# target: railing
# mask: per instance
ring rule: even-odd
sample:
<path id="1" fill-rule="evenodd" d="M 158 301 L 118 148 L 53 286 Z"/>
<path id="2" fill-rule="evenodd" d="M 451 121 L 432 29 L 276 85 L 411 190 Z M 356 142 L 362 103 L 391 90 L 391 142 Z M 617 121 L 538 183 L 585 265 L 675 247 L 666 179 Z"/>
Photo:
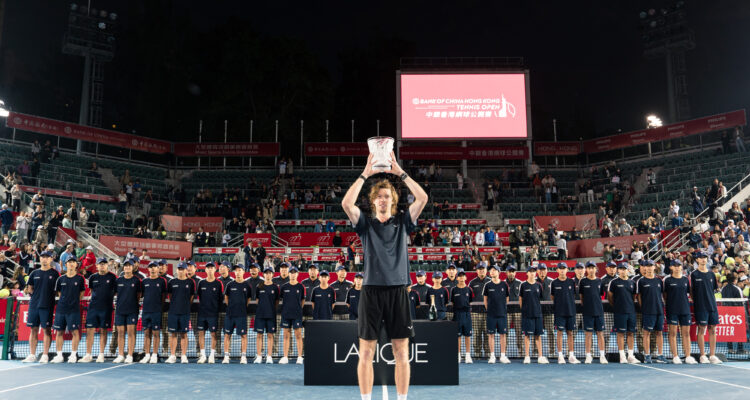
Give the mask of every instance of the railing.
<path id="1" fill-rule="evenodd" d="M 95 253 L 98 252 L 100 257 L 103 255 L 109 258 L 117 258 L 117 254 L 112 251 L 104 246 L 97 240 L 82 229 L 78 228 L 75 230 L 81 240 L 85 243 L 91 246 L 95 249 Z"/>

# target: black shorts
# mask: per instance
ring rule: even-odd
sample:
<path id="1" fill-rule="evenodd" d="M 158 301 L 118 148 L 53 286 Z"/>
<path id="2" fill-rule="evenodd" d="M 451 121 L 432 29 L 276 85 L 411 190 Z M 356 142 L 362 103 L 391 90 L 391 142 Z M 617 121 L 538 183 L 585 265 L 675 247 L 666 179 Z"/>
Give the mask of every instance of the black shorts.
<path id="1" fill-rule="evenodd" d="M 410 305 L 408 294 L 404 286 L 362 286 L 358 308 L 358 337 L 367 340 L 375 340 L 379 338 L 380 328 L 384 327 L 388 340 L 409 338 L 413 337 L 413 327 L 409 309 Z"/>

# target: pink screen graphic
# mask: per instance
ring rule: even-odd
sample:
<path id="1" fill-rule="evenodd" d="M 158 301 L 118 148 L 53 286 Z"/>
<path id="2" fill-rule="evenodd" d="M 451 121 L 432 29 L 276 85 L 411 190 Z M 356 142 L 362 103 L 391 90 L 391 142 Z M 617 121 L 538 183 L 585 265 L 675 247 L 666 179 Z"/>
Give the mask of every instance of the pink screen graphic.
<path id="1" fill-rule="evenodd" d="M 448 75 L 426 74 L 402 74 L 401 79 L 401 135 L 402 139 L 495 138 L 527 138 L 527 131 L 525 74 L 452 74 Z"/>

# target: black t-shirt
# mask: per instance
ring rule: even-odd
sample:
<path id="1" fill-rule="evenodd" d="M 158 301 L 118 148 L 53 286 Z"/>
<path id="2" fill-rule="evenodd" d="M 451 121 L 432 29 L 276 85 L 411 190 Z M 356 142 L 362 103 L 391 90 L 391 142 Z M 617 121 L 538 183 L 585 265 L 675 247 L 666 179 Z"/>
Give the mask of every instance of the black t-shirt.
<path id="1" fill-rule="evenodd" d="M 364 280 L 363 285 L 382 286 L 404 286 L 410 284 L 408 255 L 407 250 L 407 241 L 409 234 L 415 227 L 409 212 L 408 208 L 389 219 L 383 223 L 361 211 L 355 230 L 361 239 L 364 255 Z"/>
<path id="2" fill-rule="evenodd" d="M 275 284 L 267 285 L 264 283 L 258 286 L 256 296 L 258 300 L 256 314 L 256 318 L 271 318 L 275 319 L 276 315 L 276 307 L 277 303 L 280 298 L 280 288 Z"/>
<path id="3" fill-rule="evenodd" d="M 301 283 L 305 288 L 305 298 L 306 302 L 310 302 L 311 300 L 312 292 L 314 288 L 319 286 L 320 284 L 320 279 L 311 280 L 310 278 L 307 278 L 303 280 L 302 279 Z"/>
<path id="4" fill-rule="evenodd" d="M 358 305 L 361 291 L 356 289 L 353 286 L 346 294 L 346 302 L 348 305 L 348 309 L 350 317 L 358 318 Z"/>

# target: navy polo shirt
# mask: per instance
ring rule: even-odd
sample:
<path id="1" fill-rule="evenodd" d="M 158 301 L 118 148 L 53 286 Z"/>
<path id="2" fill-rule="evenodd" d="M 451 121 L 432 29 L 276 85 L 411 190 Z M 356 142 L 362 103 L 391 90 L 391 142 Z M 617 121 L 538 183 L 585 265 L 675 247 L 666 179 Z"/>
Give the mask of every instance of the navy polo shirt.
<path id="1" fill-rule="evenodd" d="M 629 279 L 622 279 L 618 277 L 610 281 L 608 291 L 612 293 L 613 305 L 613 311 L 617 314 L 628 314 L 635 313 L 635 309 L 633 297 L 636 291 L 634 282 Z"/>
<path id="2" fill-rule="evenodd" d="M 332 307 L 336 300 L 335 295 L 335 291 L 330 286 L 325 289 L 319 287 L 313 288 L 312 301 L 314 305 L 313 312 L 313 319 L 319 319 L 328 320 L 332 319 Z"/>
<path id="3" fill-rule="evenodd" d="M 142 292 L 141 280 L 135 276 L 128 278 L 122 276 L 117 278 L 116 283 L 116 292 L 117 296 L 116 305 L 116 313 L 122 315 L 138 313 L 139 309 L 138 294 Z"/>
<path id="4" fill-rule="evenodd" d="M 224 293 L 227 298 L 227 318 L 247 317 L 247 303 L 251 296 L 251 288 L 246 281 L 241 282 L 231 281 L 226 285 Z"/>
<path id="5" fill-rule="evenodd" d="M 191 297 L 195 295 L 195 284 L 193 280 L 189 278 L 182 280 L 175 278 L 170 281 L 168 287 L 168 291 L 170 295 L 170 302 L 169 313 L 177 315 L 188 314 L 190 313 L 191 303 Z"/>
<path id="6" fill-rule="evenodd" d="M 603 316 L 603 308 L 601 295 L 603 288 L 602 280 L 597 278 L 593 279 L 583 278 L 578 282 L 578 289 L 582 302 L 582 314 L 586 316 Z"/>
<path id="7" fill-rule="evenodd" d="M 112 272 L 107 272 L 106 274 L 102 275 L 98 273 L 91 275 L 88 280 L 88 284 L 90 291 L 91 297 L 88 308 L 89 311 L 96 310 L 108 312 L 111 312 L 112 309 L 117 277 Z"/>
<path id="8" fill-rule="evenodd" d="M 554 315 L 559 316 L 575 316 L 576 312 L 575 301 L 576 289 L 575 284 L 572 279 L 567 279 L 563 281 L 559 279 L 554 279 L 550 285 L 551 294 L 554 298 Z"/>
<path id="9" fill-rule="evenodd" d="M 80 275 L 76 274 L 75 276 L 69 277 L 66 275 L 61 276 L 56 280 L 55 291 L 61 293 L 57 304 L 56 312 L 62 314 L 68 314 L 78 312 L 80 312 L 80 296 L 81 292 L 85 291 L 85 279 Z"/>
<path id="10" fill-rule="evenodd" d="M 204 317 L 217 317 L 223 300 L 224 284 L 218 279 L 211 282 L 202 279 L 198 284 L 199 310 L 198 315 Z"/>
<path id="11" fill-rule="evenodd" d="M 464 311 L 466 312 L 470 311 L 470 304 L 474 297 L 473 290 L 468 286 L 461 288 L 457 286 L 451 290 L 451 300 L 453 304 L 453 308 L 454 312 L 459 312 Z"/>
<path id="12" fill-rule="evenodd" d="M 664 281 L 663 289 L 666 296 L 666 309 L 667 315 L 683 315 L 690 314 L 689 295 L 689 278 L 685 276 L 678 278 L 667 276 Z"/>
<path id="13" fill-rule="evenodd" d="M 641 310 L 642 314 L 654 315 L 663 314 L 664 305 L 662 296 L 663 288 L 663 282 L 658 277 L 651 278 L 641 277 L 637 283 L 636 290 L 639 295 L 640 293 Z"/>
<path id="14" fill-rule="evenodd" d="M 414 319 L 416 318 L 416 309 L 417 307 L 420 303 L 420 299 L 419 292 L 415 290 L 413 288 L 409 291 L 410 309 L 410 314 L 413 320 Z"/>
<path id="15" fill-rule="evenodd" d="M 532 284 L 525 280 L 521 285 L 520 290 L 520 297 L 523 301 L 521 313 L 524 318 L 534 318 L 542 316 L 541 304 L 542 294 L 542 286 L 537 282 Z"/>
<path id="16" fill-rule="evenodd" d="M 509 291 L 507 283 L 503 280 L 496 284 L 491 281 L 484 285 L 482 294 L 487 300 L 487 317 L 505 317 L 507 314 L 507 302 L 509 295 Z"/>
<path id="17" fill-rule="evenodd" d="M 159 277 L 154 279 L 147 278 L 142 281 L 143 291 L 143 306 L 142 313 L 156 313 L 162 311 L 163 297 L 166 292 L 167 294 L 167 282 L 165 277 Z"/>
<path id="18" fill-rule="evenodd" d="M 718 312 L 714 293 L 717 288 L 716 276 L 710 270 L 704 273 L 698 270 L 694 270 L 690 276 L 690 283 L 692 290 L 694 309 L 695 312 Z"/>
<path id="19" fill-rule="evenodd" d="M 349 314 L 354 317 L 358 317 L 358 305 L 361 291 L 356 289 L 353 286 L 346 294 L 346 302 L 349 306 Z"/>
<path id="20" fill-rule="evenodd" d="M 46 271 L 39 269 L 34 270 L 30 273 L 27 285 L 32 286 L 33 290 L 30 300 L 29 307 L 30 309 L 37 308 L 53 308 L 55 299 L 55 286 L 60 274 L 54 269 L 52 268 Z"/>
<path id="21" fill-rule="evenodd" d="M 430 287 L 427 292 L 427 297 L 426 301 L 428 305 L 431 304 L 431 296 L 435 296 L 435 302 L 436 310 L 442 312 L 446 312 L 446 305 L 448 301 L 449 295 L 448 289 L 442 287 L 438 289 L 434 289 L 433 287 Z"/>
<path id="22" fill-rule="evenodd" d="M 257 296 L 258 302 L 256 312 L 256 318 L 276 318 L 276 308 L 277 302 L 280 298 L 280 291 L 278 286 L 274 284 L 267 285 L 263 283 L 257 286 Z"/>
<path id="23" fill-rule="evenodd" d="M 306 296 L 306 291 L 305 286 L 298 282 L 297 284 L 293 285 L 290 283 L 286 283 L 280 288 L 282 301 L 281 314 L 282 319 L 291 320 L 302 319 L 303 315 L 302 302 Z"/>

